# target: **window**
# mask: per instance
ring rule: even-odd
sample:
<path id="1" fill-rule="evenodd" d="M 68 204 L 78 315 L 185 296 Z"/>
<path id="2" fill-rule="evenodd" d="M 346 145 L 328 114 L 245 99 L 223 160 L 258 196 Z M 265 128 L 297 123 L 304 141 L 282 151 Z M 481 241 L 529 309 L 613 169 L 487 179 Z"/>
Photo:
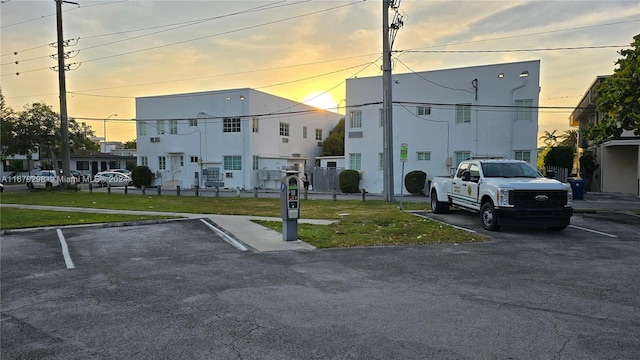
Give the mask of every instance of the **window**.
<path id="1" fill-rule="evenodd" d="M 180 156 L 179 160 L 181 168 L 183 165 L 184 167 L 184 156 Z"/>
<path id="2" fill-rule="evenodd" d="M 531 160 L 531 152 L 529 151 L 515 151 L 514 154 L 514 159 L 518 160 L 522 160 L 528 162 L 532 161 Z"/>
<path id="3" fill-rule="evenodd" d="M 384 126 L 385 118 L 384 114 L 384 110 L 385 109 L 381 108 L 379 110 L 379 126 L 382 127 Z"/>
<path id="4" fill-rule="evenodd" d="M 315 129 L 315 140 L 320 141 L 322 141 L 322 129 Z"/>
<path id="5" fill-rule="evenodd" d="M 148 157 L 146 156 L 141 156 L 140 159 L 141 166 L 147 166 L 148 168 Z"/>
<path id="6" fill-rule="evenodd" d="M 416 110 L 416 114 L 419 116 L 431 115 L 431 107 L 429 106 L 417 106 Z"/>
<path id="7" fill-rule="evenodd" d="M 139 122 L 139 135 L 147 135 L 147 123 L 145 122 Z"/>
<path id="8" fill-rule="evenodd" d="M 241 131 L 240 118 L 224 118 L 223 121 L 223 132 L 228 133 L 235 132 L 239 132 Z"/>
<path id="9" fill-rule="evenodd" d="M 349 154 L 349 163 L 350 169 L 355 170 L 361 170 L 361 154 L 359 153 L 353 153 Z"/>
<path id="10" fill-rule="evenodd" d="M 515 120 L 518 121 L 522 120 L 523 121 L 531 121 L 533 118 L 533 113 L 532 109 L 533 101 L 532 99 L 524 99 L 520 100 L 515 100 Z"/>
<path id="11" fill-rule="evenodd" d="M 455 158 L 456 164 L 455 162 L 455 167 L 459 167 L 458 166 L 462 161 L 470 159 L 471 155 L 472 154 L 468 151 L 458 151 L 460 152 L 455 152 Z"/>
<path id="12" fill-rule="evenodd" d="M 191 118 L 193 119 L 189 119 L 189 126 L 192 127 L 198 126 L 198 122 L 197 118 Z"/>
<path id="13" fill-rule="evenodd" d="M 259 170 L 259 156 L 255 155 L 254 154 L 252 163 L 253 163 L 252 169 L 255 170 Z"/>
<path id="14" fill-rule="evenodd" d="M 379 153 L 378 156 L 378 170 L 382 171 L 383 169 L 384 171 L 384 155 L 383 153 Z"/>
<path id="15" fill-rule="evenodd" d="M 350 128 L 361 128 L 362 126 L 362 111 L 358 110 L 356 111 L 352 111 L 350 114 Z"/>
<path id="16" fill-rule="evenodd" d="M 164 156 L 159 156 L 158 159 L 158 166 L 159 170 L 166 170 L 166 157 Z"/>
<path id="17" fill-rule="evenodd" d="M 198 156 L 190 156 L 190 162 L 193 163 L 198 163 Z"/>
<path id="18" fill-rule="evenodd" d="M 280 136 L 289 136 L 289 124 L 287 123 L 282 123 L 282 121 L 279 125 L 279 132 Z"/>
<path id="19" fill-rule="evenodd" d="M 242 170 L 241 158 L 242 157 L 238 155 L 234 155 L 232 156 L 224 156 L 223 158 L 224 166 L 224 170 Z"/>
<path id="20" fill-rule="evenodd" d="M 430 152 L 426 152 L 422 151 L 424 152 L 417 152 L 417 161 L 429 161 L 431 160 L 431 156 Z"/>
<path id="21" fill-rule="evenodd" d="M 158 120 L 157 123 L 157 135 L 163 135 L 165 132 L 164 124 L 164 120 Z"/>
<path id="22" fill-rule="evenodd" d="M 307 137 L 307 126 L 303 126 L 303 138 L 306 139 Z"/>
<path id="23" fill-rule="evenodd" d="M 79 170 L 89 170 L 89 161 L 77 161 L 76 164 L 76 169 Z"/>
<path id="24" fill-rule="evenodd" d="M 456 106 L 456 123 L 470 123 L 471 117 L 471 105 L 469 104 L 459 104 L 457 105 Z"/>
<path id="25" fill-rule="evenodd" d="M 254 133 L 258 133 L 259 131 L 258 118 L 254 117 L 253 119 L 252 117 L 252 132 Z"/>
<path id="26" fill-rule="evenodd" d="M 178 132 L 178 124 L 177 120 L 171 120 L 169 121 L 170 129 L 170 134 L 177 134 Z"/>

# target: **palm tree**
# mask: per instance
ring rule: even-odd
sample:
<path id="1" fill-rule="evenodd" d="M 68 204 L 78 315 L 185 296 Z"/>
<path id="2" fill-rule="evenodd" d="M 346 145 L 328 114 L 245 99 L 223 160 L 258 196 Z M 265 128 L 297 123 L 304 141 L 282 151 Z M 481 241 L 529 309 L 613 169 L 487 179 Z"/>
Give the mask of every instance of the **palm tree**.
<path id="1" fill-rule="evenodd" d="M 579 134 L 579 130 L 575 129 L 570 129 L 572 130 L 566 130 L 563 134 L 558 137 L 562 139 L 561 145 L 562 144 L 563 145 L 572 147 L 577 148 Z"/>
<path id="2" fill-rule="evenodd" d="M 547 131 L 545 131 L 543 135 L 539 137 L 540 141 L 541 139 L 545 145 L 550 146 L 554 145 L 557 142 L 558 136 L 554 134 L 556 133 L 557 129 L 551 132 Z"/>

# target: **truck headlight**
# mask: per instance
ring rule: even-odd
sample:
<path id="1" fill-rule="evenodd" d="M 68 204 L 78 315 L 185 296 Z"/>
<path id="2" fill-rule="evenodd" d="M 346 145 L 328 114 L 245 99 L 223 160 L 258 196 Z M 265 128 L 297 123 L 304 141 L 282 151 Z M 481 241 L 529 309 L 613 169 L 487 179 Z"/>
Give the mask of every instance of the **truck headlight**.
<path id="1" fill-rule="evenodd" d="M 567 206 L 572 206 L 573 194 L 572 188 L 570 186 L 567 191 L 567 203 L 566 201 Z"/>
<path id="2" fill-rule="evenodd" d="M 501 207 L 507 206 L 511 206 L 509 203 L 509 197 L 510 191 L 513 189 L 505 188 L 499 188 L 497 192 L 497 198 L 498 206 L 503 206 Z"/>

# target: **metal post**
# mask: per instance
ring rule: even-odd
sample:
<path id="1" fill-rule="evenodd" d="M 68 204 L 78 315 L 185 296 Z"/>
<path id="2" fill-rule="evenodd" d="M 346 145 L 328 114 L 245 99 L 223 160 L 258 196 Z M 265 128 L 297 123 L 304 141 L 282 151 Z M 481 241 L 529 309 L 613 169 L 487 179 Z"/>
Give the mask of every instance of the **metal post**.
<path id="1" fill-rule="evenodd" d="M 89 192 L 92 193 L 93 191 L 93 186 L 92 182 L 89 182 Z"/>
<path id="2" fill-rule="evenodd" d="M 366 190 L 363 188 L 361 191 L 362 198 L 362 202 L 365 202 L 365 198 Z"/>
<path id="3" fill-rule="evenodd" d="M 141 187 L 142 193 L 142 195 L 145 195 L 146 193 L 146 188 L 143 184 Z"/>
<path id="4" fill-rule="evenodd" d="M 307 200 L 308 198 L 308 188 L 305 188 L 304 191 L 304 199 Z"/>
<path id="5" fill-rule="evenodd" d="M 332 195 L 333 201 L 336 201 L 336 189 L 334 188 L 333 187 L 333 191 Z"/>
<path id="6" fill-rule="evenodd" d="M 111 194 L 111 186 L 109 183 L 107 186 L 107 190 L 108 194 Z"/>
<path id="7" fill-rule="evenodd" d="M 215 188 L 215 196 L 218 197 L 219 197 L 219 188 L 217 185 Z"/>
<path id="8" fill-rule="evenodd" d="M 128 194 L 128 185 L 125 185 L 124 190 L 124 194 Z"/>
<path id="9" fill-rule="evenodd" d="M 194 187 L 195 191 L 195 196 L 198 197 L 199 195 L 199 185 L 197 185 Z"/>
<path id="10" fill-rule="evenodd" d="M 158 197 L 159 196 L 161 196 L 161 185 L 158 185 L 157 190 Z"/>
<path id="11" fill-rule="evenodd" d="M 258 198 L 258 188 L 256 187 L 254 187 L 254 198 Z"/>
<path id="12" fill-rule="evenodd" d="M 405 163 L 406 162 L 402 161 L 401 180 L 401 187 L 400 198 L 400 202 L 399 209 L 402 210 L 403 210 L 403 191 L 404 185 L 402 181 L 404 177 L 404 169 Z"/>
<path id="13" fill-rule="evenodd" d="M 178 184 L 176 187 L 176 196 L 180 196 L 180 187 Z"/>

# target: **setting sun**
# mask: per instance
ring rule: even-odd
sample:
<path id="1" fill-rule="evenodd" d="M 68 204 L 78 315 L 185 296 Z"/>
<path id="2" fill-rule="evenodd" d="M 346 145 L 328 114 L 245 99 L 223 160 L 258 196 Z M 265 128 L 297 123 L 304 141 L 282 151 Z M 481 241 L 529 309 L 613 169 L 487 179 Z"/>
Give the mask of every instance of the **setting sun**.
<path id="1" fill-rule="evenodd" d="M 303 101 L 305 104 L 319 108 L 336 112 L 337 102 L 333 99 L 331 95 L 326 93 L 316 93 L 309 94 Z"/>

